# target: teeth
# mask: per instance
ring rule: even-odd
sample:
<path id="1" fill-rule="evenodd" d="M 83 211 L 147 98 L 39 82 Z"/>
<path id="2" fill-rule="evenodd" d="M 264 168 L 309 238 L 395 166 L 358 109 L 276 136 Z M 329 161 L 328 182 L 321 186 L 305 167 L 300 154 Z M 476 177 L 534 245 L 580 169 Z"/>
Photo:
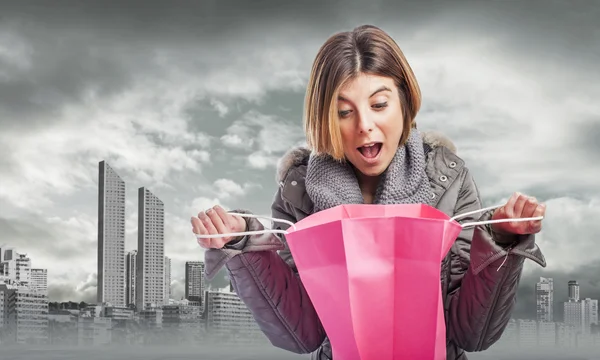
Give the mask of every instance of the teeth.
<path id="1" fill-rule="evenodd" d="M 369 144 L 363 146 L 365 147 L 372 147 L 376 144 L 374 143 L 373 144 Z"/>

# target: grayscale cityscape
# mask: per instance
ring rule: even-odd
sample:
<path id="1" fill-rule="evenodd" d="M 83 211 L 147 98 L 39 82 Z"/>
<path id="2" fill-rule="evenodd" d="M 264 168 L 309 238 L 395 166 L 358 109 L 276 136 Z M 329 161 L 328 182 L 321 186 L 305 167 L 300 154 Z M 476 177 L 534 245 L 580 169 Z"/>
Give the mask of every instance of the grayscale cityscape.
<path id="1" fill-rule="evenodd" d="M 185 296 L 181 299 L 171 298 L 171 261 L 165 254 L 164 221 L 164 203 L 146 187 L 138 188 L 138 235 L 137 250 L 125 251 L 125 181 L 103 160 L 98 166 L 98 232 L 97 255 L 98 266 L 97 301 L 92 304 L 72 302 L 48 302 L 48 270 L 34 267 L 36 261 L 27 256 L 26 250 L 7 244 L 0 246 L 0 343 L 7 344 L 74 346 L 93 346 L 151 344 L 223 345 L 249 347 L 266 347 L 271 345 L 256 324 L 251 314 L 232 288 L 208 289 L 204 274 L 204 262 L 192 259 L 185 263 Z M 535 287 L 536 317 L 529 319 L 512 319 L 500 340 L 493 346 L 492 350 L 511 349 L 533 350 L 538 349 L 600 349 L 600 326 L 598 322 L 598 300 L 583 296 L 585 289 L 581 289 L 577 279 L 555 287 L 553 279 L 541 277 Z M 554 302 L 554 291 L 568 291 L 568 301 L 560 304 Z M 563 311 L 563 322 L 554 321 L 556 311 Z"/>
<path id="2" fill-rule="evenodd" d="M 28 257 L 25 250 L 11 244 L 0 245 L 0 344 L 102 345 L 115 344 L 214 344 L 216 340 L 220 345 L 253 346 L 269 344 L 249 312 L 231 288 L 209 289 L 205 282 L 203 261 L 194 260 L 193 253 L 185 264 L 185 295 L 183 299 L 172 299 L 171 294 L 171 261 L 165 254 L 164 221 L 164 203 L 147 188 L 141 187 L 138 191 L 138 235 L 137 250 L 125 251 L 125 182 L 104 160 L 99 163 L 97 266 L 97 301 L 92 304 L 72 302 L 48 302 L 48 270 L 35 268 L 35 260 Z"/>

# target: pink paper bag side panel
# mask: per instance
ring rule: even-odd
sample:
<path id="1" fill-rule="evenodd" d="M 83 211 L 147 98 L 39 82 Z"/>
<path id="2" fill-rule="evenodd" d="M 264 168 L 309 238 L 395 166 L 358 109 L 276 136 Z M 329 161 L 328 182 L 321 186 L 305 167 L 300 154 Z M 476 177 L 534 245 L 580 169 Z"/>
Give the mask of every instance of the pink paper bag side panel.
<path id="1" fill-rule="evenodd" d="M 307 229 L 311 229 L 317 226 L 336 222 L 347 217 L 347 214 L 343 206 L 339 206 L 332 208 L 328 209 L 318 212 L 306 217 L 300 221 L 296 222 L 295 225 L 296 231 L 291 226 L 288 230 L 289 233 Z"/>
<path id="2" fill-rule="evenodd" d="M 394 346 L 393 325 L 395 320 L 393 315 L 394 297 L 394 242 L 389 240 L 394 231 L 394 222 L 384 218 L 373 219 L 348 219 L 343 221 L 343 228 L 349 280 L 350 307 L 353 319 L 353 324 L 357 347 L 360 354 L 360 360 L 392 359 Z"/>
<path id="3" fill-rule="evenodd" d="M 302 282 L 317 312 L 332 345 L 332 350 L 338 360 L 359 359 L 354 337 L 349 300 L 348 280 L 341 221 L 334 222 L 291 233 L 285 236 L 294 258 Z"/>
<path id="4" fill-rule="evenodd" d="M 439 316 L 443 317 L 443 310 L 439 306 L 439 299 L 441 295 L 441 266 L 440 255 L 444 240 L 445 220 L 434 221 L 429 219 L 397 219 L 395 223 L 396 261 L 395 285 L 396 295 L 395 309 L 397 316 L 394 329 L 396 336 L 396 359 L 423 359 L 440 360 L 436 353 L 438 348 L 446 345 L 445 336 L 439 337 Z"/>
<path id="5" fill-rule="evenodd" d="M 426 219 L 375 218 L 373 219 L 348 219 L 343 221 L 343 228 L 347 258 L 351 310 L 353 315 L 356 340 L 362 360 L 379 359 L 436 359 L 437 340 L 445 343 L 445 338 L 435 339 L 438 332 L 438 307 L 440 292 L 440 264 L 439 257 L 444 238 L 444 221 L 433 222 Z M 371 297 L 365 294 L 378 294 Z"/>

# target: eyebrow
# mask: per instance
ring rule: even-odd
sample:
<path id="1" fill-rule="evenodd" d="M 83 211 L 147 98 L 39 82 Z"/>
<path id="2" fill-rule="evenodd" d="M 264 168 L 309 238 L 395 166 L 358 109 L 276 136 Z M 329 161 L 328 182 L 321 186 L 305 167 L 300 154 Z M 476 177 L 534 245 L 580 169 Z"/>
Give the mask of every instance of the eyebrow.
<path id="1" fill-rule="evenodd" d="M 391 91 L 391 89 L 384 85 L 385 86 L 382 86 L 373 92 L 369 97 L 369 98 L 372 97 L 378 93 L 385 91 Z M 344 101 L 348 101 L 349 100 L 340 95 L 339 97 L 338 95 L 338 100 Z"/>

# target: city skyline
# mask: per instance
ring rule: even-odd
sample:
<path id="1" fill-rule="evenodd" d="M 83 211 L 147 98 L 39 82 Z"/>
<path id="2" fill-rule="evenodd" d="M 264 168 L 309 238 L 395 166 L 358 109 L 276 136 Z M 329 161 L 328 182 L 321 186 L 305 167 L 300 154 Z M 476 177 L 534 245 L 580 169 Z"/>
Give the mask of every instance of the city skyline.
<path id="1" fill-rule="evenodd" d="M 205 269 L 203 262 L 186 262 L 186 271 L 190 276 L 186 276 L 186 289 L 192 289 L 194 293 L 186 294 L 186 299 L 178 300 L 170 298 L 170 259 L 166 256 L 158 258 L 165 263 L 157 261 L 157 256 L 162 254 L 161 250 L 149 249 L 156 245 L 160 248 L 162 220 L 156 219 L 161 213 L 163 203 L 142 186 L 140 193 L 144 229 L 140 244 L 148 255 L 139 259 L 146 265 L 143 271 L 130 260 L 127 265 L 129 269 L 134 268 L 143 275 L 141 279 L 144 286 L 137 286 L 136 290 L 145 296 L 137 296 L 137 304 L 116 304 L 109 301 L 108 296 L 118 300 L 119 290 L 133 298 L 131 289 L 119 289 L 114 286 L 118 279 L 113 279 L 103 294 L 99 293 L 95 303 L 58 303 L 49 301 L 46 269 L 32 268 L 32 259 L 15 247 L 4 245 L 0 246 L 0 343 L 10 345 L 78 345 L 145 344 L 169 341 L 176 343 L 206 344 L 217 339 L 234 344 L 266 344 L 266 339 L 243 302 L 231 289 L 205 289 L 204 276 L 197 271 Z M 100 252 L 110 246 L 110 236 L 100 236 L 98 240 L 107 246 L 98 246 Z M 137 259 L 133 251 L 128 254 L 128 260 Z M 99 218 L 108 218 L 105 211 L 99 211 Z M 101 172 L 107 169 L 108 164 L 100 163 Z M 120 264 L 107 264 L 110 271 Z M 106 264 L 110 256 L 99 256 Z M 110 222 L 119 224 L 118 216 Z M 134 281 L 127 281 L 130 286 L 137 281 L 137 275 Z M 103 275 L 101 268 L 99 277 L 110 278 Z"/>
<path id="2" fill-rule="evenodd" d="M 535 299 L 537 304 L 535 320 L 539 323 L 552 323 L 556 322 L 556 312 L 562 312 L 561 322 L 569 326 L 573 326 L 578 331 L 585 333 L 590 333 L 592 325 L 598 327 L 599 323 L 598 312 L 598 303 L 599 299 L 590 297 L 584 287 L 583 296 L 582 295 L 580 285 L 578 280 L 569 280 L 566 284 L 562 284 L 561 288 L 568 293 L 568 299 L 559 303 L 554 301 L 555 286 L 553 278 L 540 277 L 539 281 L 536 285 Z"/>
<path id="3" fill-rule="evenodd" d="M 154 254 L 154 261 L 160 264 L 153 275 L 155 292 L 153 299 L 162 299 L 162 304 L 168 304 L 168 300 L 178 300 L 172 296 L 171 283 L 167 281 L 167 276 L 171 278 L 170 260 L 164 251 L 165 241 L 162 235 L 165 231 L 164 210 L 165 205 L 162 200 L 146 187 L 142 186 L 137 188 L 137 198 L 138 202 L 136 208 L 139 215 L 145 214 L 148 206 L 151 211 L 150 217 L 161 217 L 160 223 L 150 221 L 143 216 L 138 216 L 137 228 L 151 227 L 151 237 L 161 245 L 159 252 Z M 100 260 L 102 255 L 100 251 L 104 237 L 103 219 L 106 215 L 104 211 L 106 199 L 104 177 L 111 176 L 113 181 L 112 187 L 117 194 L 113 201 L 112 225 L 117 228 L 124 227 L 124 222 L 118 222 L 124 217 L 125 203 L 124 190 L 127 183 L 110 166 L 104 159 L 98 163 L 99 177 L 98 194 L 98 269 L 102 268 Z M 137 283 L 138 275 L 138 270 L 142 275 L 144 264 L 137 261 L 137 257 L 129 258 L 132 254 L 138 254 L 138 247 L 145 247 L 148 234 L 138 231 L 137 248 L 127 250 L 122 246 L 123 255 L 121 264 L 115 267 L 120 269 L 123 288 L 123 303 L 113 302 L 108 298 L 101 300 L 102 296 L 100 290 L 95 297 L 97 301 L 81 300 L 87 303 L 110 303 L 117 307 L 130 305 L 125 303 L 129 290 L 134 296 L 137 292 L 137 286 L 142 287 Z M 566 312 L 555 313 L 557 301 L 554 300 L 554 282 L 552 277 L 542 276 L 536 286 L 534 299 L 535 307 L 530 314 L 526 311 L 519 314 L 520 319 L 542 321 L 564 321 L 562 316 Z M 185 261 L 183 294 L 178 299 L 189 299 L 188 292 L 188 264 L 201 264 L 199 268 L 204 269 L 203 260 Z M 580 280 L 568 280 L 566 293 L 567 301 L 574 294 L 579 297 Z M 206 289 L 206 281 L 203 274 L 200 276 L 196 275 L 194 280 L 202 282 L 201 293 Z M 132 261 L 135 272 L 132 277 L 127 270 L 128 262 Z M 540 292 L 545 294 L 543 296 L 546 309 L 540 310 Z M 133 302 L 137 305 L 144 303 L 144 299 L 139 299 Z M 35 270 L 43 271 L 47 279 L 47 269 L 32 269 L 32 273 Z M 518 297 L 517 302 L 528 302 L 522 297 Z M 63 300 L 77 302 L 81 299 L 64 299 Z M 591 278 L 583 280 L 595 282 L 593 274 Z M 132 291 L 128 284 L 137 285 Z M 121 241 L 116 244 L 124 244 L 124 235 Z M 119 262 L 113 261 L 113 268 Z M 163 259 L 162 263 L 155 259 Z M 168 261 L 169 269 L 165 268 Z M 116 231 L 114 234 L 122 235 Z M 98 279 L 103 278 L 97 274 Z M 159 273 L 163 276 L 157 277 Z"/>
<path id="4" fill-rule="evenodd" d="M 106 302 L 93 304 L 79 303 L 58 304 L 49 302 L 47 295 L 48 284 L 43 269 L 31 267 L 34 260 L 14 247 L 1 245 L 0 253 L 0 342 L 12 345 L 43 344 L 56 346 L 75 345 L 81 346 L 100 345 L 192 344 L 206 346 L 217 340 L 233 345 L 248 345 L 269 347 L 267 339 L 245 305 L 232 289 L 204 290 L 202 271 L 205 266 L 202 262 L 186 262 L 186 299 L 179 301 L 165 297 L 164 302 L 136 308 L 117 306 Z M 541 277 L 535 287 L 535 300 L 538 305 L 536 319 L 511 318 L 501 337 L 486 353 L 496 353 L 517 348 L 526 351 L 547 351 L 553 349 L 569 352 L 573 354 L 596 349 L 600 346 L 600 326 L 598 320 L 598 299 L 587 298 L 585 288 L 581 289 L 579 282 L 575 278 L 557 286 L 568 293 L 569 300 L 563 303 L 564 321 L 554 321 L 556 308 L 562 308 L 552 300 L 556 289 L 554 279 Z M 154 197 L 143 203 L 160 208 L 162 204 Z M 165 270 L 163 280 L 167 281 L 169 271 Z M 141 188 L 140 194 L 148 194 L 146 189 Z M 166 282 L 159 282 L 159 286 L 166 286 Z M 157 296 L 151 291 L 148 296 Z M 170 263 L 167 256 L 164 263 Z M 150 269 L 149 274 L 157 273 Z"/>
<path id="5" fill-rule="evenodd" d="M 191 230 L 190 217 L 217 203 L 229 209 L 245 209 L 268 216 L 276 188 L 275 169 L 278 159 L 291 147 L 303 143 L 302 112 L 304 92 L 313 59 L 319 47 L 333 33 L 367 23 L 377 25 L 392 35 L 404 52 L 419 81 L 424 102 L 416 119 L 420 130 L 438 130 L 452 139 L 479 187 L 485 206 L 499 204 L 515 191 L 522 191 L 547 204 L 547 216 L 537 241 L 549 265 L 544 270 L 526 259 L 514 317 L 530 317 L 536 308 L 535 285 L 541 276 L 554 279 L 555 286 L 576 278 L 590 298 L 600 298 L 600 256 L 596 242 L 600 229 L 600 193 L 597 186 L 600 175 L 598 135 L 600 131 L 599 46 L 595 35 L 600 31 L 597 11 L 591 6 L 553 1 L 501 2 L 393 2 L 377 0 L 372 3 L 261 3 L 265 8 L 242 2 L 229 6 L 218 3 L 207 9 L 202 2 L 171 4 L 148 2 L 143 8 L 112 4 L 70 6 L 5 2 L 0 5 L 3 21 L 0 28 L 0 169 L 0 243 L 15 244 L 35 260 L 38 267 L 47 269 L 50 299 L 95 302 L 98 284 L 98 161 L 106 160 L 125 182 L 125 252 L 136 249 L 138 240 L 137 190 L 144 185 L 164 202 L 164 251 L 171 260 L 172 297 L 180 299 L 185 293 L 185 262 L 204 258 Z M 561 303 L 569 294 L 556 288 L 554 302 Z"/>

